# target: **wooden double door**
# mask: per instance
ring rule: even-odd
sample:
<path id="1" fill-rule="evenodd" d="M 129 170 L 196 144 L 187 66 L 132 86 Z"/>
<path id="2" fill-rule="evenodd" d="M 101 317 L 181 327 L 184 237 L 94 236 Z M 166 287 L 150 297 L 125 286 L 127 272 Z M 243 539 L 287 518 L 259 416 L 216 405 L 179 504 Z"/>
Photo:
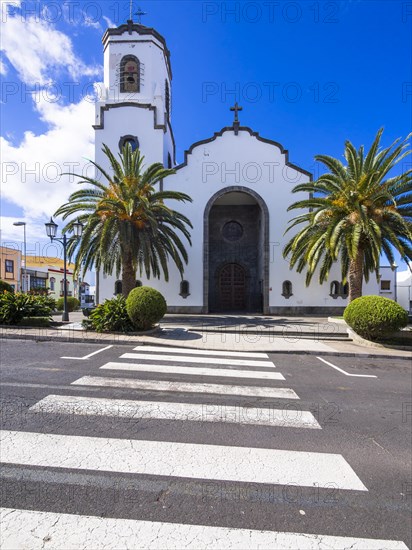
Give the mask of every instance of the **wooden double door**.
<path id="1" fill-rule="evenodd" d="M 218 279 L 219 309 L 223 311 L 241 311 L 246 309 L 246 304 L 247 282 L 245 269 L 240 265 L 236 263 L 228 263 L 220 271 Z"/>

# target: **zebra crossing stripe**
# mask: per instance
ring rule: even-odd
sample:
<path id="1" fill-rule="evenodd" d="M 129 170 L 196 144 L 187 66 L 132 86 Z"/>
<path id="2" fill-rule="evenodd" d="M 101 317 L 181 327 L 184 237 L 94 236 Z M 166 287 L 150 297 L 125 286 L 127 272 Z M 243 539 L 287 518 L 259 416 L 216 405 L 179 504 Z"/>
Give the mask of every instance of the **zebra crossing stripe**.
<path id="1" fill-rule="evenodd" d="M 148 550 L 160 550 L 166 548 L 172 550 L 180 550 L 184 540 L 184 548 L 190 550 L 218 548 L 222 550 L 243 550 L 247 548 L 262 548 L 270 550 L 341 550 L 351 548 L 351 550 L 408 550 L 407 546 L 401 541 L 373 539 L 298 533 L 293 533 L 197 525 L 99 517 L 55 513 L 51 512 L 0 508 L 0 516 L 2 527 L 2 550 L 13 550 L 20 548 L 43 549 L 45 539 L 50 543 L 50 548 L 57 549 L 70 548 L 74 550 L 98 550 L 119 547 L 119 541 L 127 541 L 127 548 L 144 548 Z"/>
<path id="2" fill-rule="evenodd" d="M 223 377 L 256 379 L 285 380 L 284 376 L 280 373 L 267 371 L 247 371 L 243 370 L 212 368 L 205 368 L 189 366 L 189 367 L 173 365 L 143 364 L 130 363 L 109 362 L 99 368 L 101 369 L 131 371 L 152 372 L 174 374 L 184 374 L 198 376 L 206 376 Z"/>
<path id="3" fill-rule="evenodd" d="M 336 454 L 257 448 L 140 440 L 105 438 L 9 431 L 5 430 L 0 433 L 1 462 L 24 465 L 150 475 L 241 482 L 276 484 L 293 484 L 309 487 L 335 487 L 342 490 L 368 491 L 342 455 Z"/>
<path id="4" fill-rule="evenodd" d="M 222 356 L 231 357 L 239 357 L 258 358 L 267 359 L 268 357 L 267 353 L 255 352 L 247 352 L 225 351 L 207 350 L 188 348 L 180 348 L 157 346 L 144 345 L 135 347 L 134 351 L 154 352 L 178 354 L 199 355 L 204 355 L 214 357 Z"/>
<path id="5" fill-rule="evenodd" d="M 147 420 L 152 419 L 205 422 L 236 423 L 250 425 L 301 428 L 322 429 L 311 412 L 291 409 L 257 408 L 253 407 L 231 406 L 216 404 L 200 404 L 125 400 L 74 396 L 49 395 L 30 407 L 30 411 L 37 413 L 121 417 Z"/>
<path id="6" fill-rule="evenodd" d="M 146 391 L 161 391 L 166 392 L 189 393 L 215 394 L 222 395 L 272 398 L 299 399 L 298 395 L 291 388 L 248 386 L 217 384 L 190 383 L 184 382 L 174 382 L 159 380 L 142 380 L 106 377 L 85 376 L 72 382 L 72 385 L 79 386 L 89 386 L 112 387 Z"/>
<path id="7" fill-rule="evenodd" d="M 253 366 L 271 368 L 276 368 L 272 361 L 257 360 L 239 359 L 217 358 L 211 359 L 207 357 L 189 357 L 185 355 L 164 355 L 140 353 L 125 353 L 119 357 L 123 359 L 149 360 L 157 362 L 157 361 L 178 362 L 201 363 L 209 364 L 212 362 L 215 364 L 251 367 Z"/>

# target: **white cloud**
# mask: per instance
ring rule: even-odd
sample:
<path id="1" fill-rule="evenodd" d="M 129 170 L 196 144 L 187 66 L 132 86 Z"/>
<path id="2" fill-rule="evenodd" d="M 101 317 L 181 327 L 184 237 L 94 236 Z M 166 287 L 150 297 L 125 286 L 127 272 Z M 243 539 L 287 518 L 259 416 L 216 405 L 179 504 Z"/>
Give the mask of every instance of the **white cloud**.
<path id="1" fill-rule="evenodd" d="M 0 146 L 3 158 L 2 171 L 2 194 L 5 199 L 21 207 L 25 218 L 34 221 L 47 218 L 62 204 L 66 202 L 70 193 L 79 188 L 76 183 L 79 179 L 60 175 L 64 172 L 84 173 L 85 167 L 90 166 L 86 174 L 93 177 L 93 170 L 86 159 L 94 159 L 94 132 L 92 128 L 94 117 L 94 104 L 88 96 L 77 103 L 64 106 L 57 103 L 49 103 L 42 99 L 35 105 L 42 119 L 48 126 L 48 130 L 44 134 L 36 135 L 29 131 L 24 134 L 24 138 L 20 145 L 15 148 L 6 138 L 0 138 Z"/>
<path id="2" fill-rule="evenodd" d="M 109 18 L 103 15 L 103 19 L 104 19 L 108 27 L 109 28 L 113 28 L 117 27 L 117 24 L 115 23 Z"/>
<path id="3" fill-rule="evenodd" d="M 5 216 L 0 216 L 0 243 L 21 248 L 23 239 L 23 229 L 12 225 L 18 219 L 26 222 L 28 254 L 50 254 L 50 245 L 45 234 L 44 224 L 61 204 L 66 203 L 71 192 L 80 188 L 77 184 L 78 178 L 61 176 L 62 172 L 83 173 L 88 165 L 87 175 L 94 176 L 94 170 L 86 159 L 94 159 L 94 132 L 92 126 L 95 116 L 93 98 L 87 96 L 77 102 L 64 105 L 57 101 L 52 101 L 48 94 L 39 92 L 33 96 L 33 110 L 46 126 L 46 132 L 37 135 L 31 131 L 26 131 L 20 145 L 13 145 L 12 131 L 0 138 L 0 149 L 2 156 L 1 174 L 2 178 L 1 193 L 3 200 L 19 206 L 20 216 L 10 216 L 4 208 Z M 3 16 L 1 25 L 2 37 L 2 48 L 8 61 L 16 70 L 23 83 L 29 86 L 44 87 L 50 83 L 60 84 L 58 78 L 64 70 L 74 78 L 99 74 L 102 68 L 86 66 L 82 60 L 75 55 L 72 42 L 69 37 L 54 28 L 52 24 L 35 16 L 24 17 L 18 10 L 4 11 L 5 2 L 0 0 Z M 0 71 L 4 74 L 9 67 L 5 64 L 0 64 Z M 20 2 L 6 2 L 18 9 Z M 62 220 L 56 220 L 62 230 L 63 224 Z M 95 83 L 97 93 L 101 83 Z"/>
<path id="4" fill-rule="evenodd" d="M 0 59 L 0 74 L 2 75 L 6 75 L 8 71 L 7 67 L 1 58 Z"/>
<path id="5" fill-rule="evenodd" d="M 102 28 L 99 22 L 93 19 L 93 17 L 85 15 L 84 14 L 83 21 L 83 25 L 86 27 L 90 27 L 96 29 L 101 30 Z"/>
<path id="6" fill-rule="evenodd" d="M 1 216 L 0 221 L 1 225 L 0 234 L 0 244 L 9 248 L 21 250 L 22 254 L 24 251 L 24 228 L 12 225 L 17 221 L 23 220 L 23 217 L 13 216 Z M 49 220 L 42 220 L 34 221 L 25 219 L 26 223 L 26 250 L 28 255 L 38 254 L 49 241 L 46 235 L 44 223 Z M 54 253 L 55 257 L 57 254 L 55 251 Z"/>
<path id="7" fill-rule="evenodd" d="M 87 66 L 74 52 L 72 42 L 68 36 L 54 28 L 52 24 L 36 16 L 24 17 L 16 14 L 13 16 L 9 15 L 3 19 L 1 24 L 2 38 L 2 43 L 1 47 L 10 62 L 16 70 L 23 83 L 30 85 L 45 85 L 52 82 L 54 74 L 66 69 L 72 78 L 79 78 L 83 76 L 93 76 L 101 73 L 101 66 Z"/>
<path id="8" fill-rule="evenodd" d="M 101 21 L 103 18 L 107 23 L 108 18 L 103 15 L 101 6 L 97 3 L 90 2 L 83 5 L 79 3 L 67 2 L 63 2 L 60 6 L 61 11 L 65 22 L 70 25 L 77 28 L 80 27 L 92 28 L 102 32 L 103 28 Z"/>
<path id="9" fill-rule="evenodd" d="M 8 10 L 9 7 L 20 8 L 21 6 L 22 0 L 0 0 L 2 17 L 3 19 L 7 16 L 9 9 Z"/>

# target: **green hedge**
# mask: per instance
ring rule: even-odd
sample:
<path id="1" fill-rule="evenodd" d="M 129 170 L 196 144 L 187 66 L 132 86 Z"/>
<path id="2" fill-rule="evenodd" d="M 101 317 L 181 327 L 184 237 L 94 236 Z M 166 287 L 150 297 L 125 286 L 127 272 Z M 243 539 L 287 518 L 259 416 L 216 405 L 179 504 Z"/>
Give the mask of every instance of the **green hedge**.
<path id="1" fill-rule="evenodd" d="M 362 337 L 369 340 L 376 340 L 387 337 L 406 326 L 408 322 L 408 314 L 399 304 L 390 299 L 378 296 L 364 296 L 354 300 L 345 308 L 344 315 L 344 319 L 349 326 L 358 334 Z"/>
<path id="2" fill-rule="evenodd" d="M 82 326 L 87 329 L 91 329 L 100 332 L 114 331 L 115 332 L 130 332 L 135 330 L 126 310 L 126 299 L 121 295 L 116 296 L 118 297 L 106 301 L 102 304 L 99 305 L 91 311 L 88 319 L 83 320 Z"/>
<path id="3" fill-rule="evenodd" d="M 37 296 L 20 293 L 3 292 L 0 296 L 0 324 L 12 325 L 16 325 L 20 323 L 24 317 L 45 317 L 50 318 L 52 312 L 54 308 L 54 300 L 46 296 Z"/>
<path id="4" fill-rule="evenodd" d="M 4 291 L 14 293 L 14 288 L 8 283 L 6 281 L 0 280 L 0 293 L 3 293 Z"/>
<path id="5" fill-rule="evenodd" d="M 23 317 L 23 318 L 19 323 L 20 326 L 37 327 L 49 327 L 50 325 L 50 318 L 48 317 Z"/>
<path id="6" fill-rule="evenodd" d="M 142 287 L 135 288 L 130 292 L 126 300 L 126 306 L 127 312 L 134 326 L 139 330 L 146 330 L 152 327 L 164 316 L 167 310 L 167 305 L 163 296 L 159 291 L 147 286 L 140 286 Z"/>
<path id="7" fill-rule="evenodd" d="M 72 312 L 78 310 L 80 306 L 80 303 L 78 299 L 74 297 L 67 297 L 67 306 L 68 312 Z M 64 298 L 62 297 L 58 299 L 56 303 L 56 307 L 58 311 L 63 311 L 64 307 Z"/>

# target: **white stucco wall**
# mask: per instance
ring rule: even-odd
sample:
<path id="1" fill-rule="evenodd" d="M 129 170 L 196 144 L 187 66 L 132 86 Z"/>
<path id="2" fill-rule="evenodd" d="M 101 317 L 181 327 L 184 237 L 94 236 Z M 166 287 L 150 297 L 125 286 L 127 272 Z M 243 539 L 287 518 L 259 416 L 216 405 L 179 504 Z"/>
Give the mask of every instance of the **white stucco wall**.
<path id="1" fill-rule="evenodd" d="M 405 270 L 399 271 L 397 273 L 397 301 L 403 308 L 412 313 L 412 274 L 409 268 Z M 412 262 L 410 265 L 412 269 Z"/>
<path id="2" fill-rule="evenodd" d="M 309 181 L 309 176 L 286 164 L 286 155 L 279 146 L 261 141 L 247 131 L 240 131 L 237 137 L 231 129 L 210 142 L 197 145 L 187 157 L 187 164 L 177 168 L 177 173 L 164 181 L 164 189 L 178 190 L 188 194 L 194 199 L 192 203 L 173 205 L 190 219 L 193 225 L 192 236 L 192 246 L 189 250 L 190 260 L 183 277 L 190 282 L 190 296 L 185 299 L 179 295 L 181 278 L 176 269 L 171 266 L 169 282 L 154 280 L 148 281 L 143 277 L 138 276 L 143 282 L 156 288 L 164 294 L 169 305 L 175 308 L 184 307 L 203 308 L 203 256 L 204 212 L 209 199 L 217 192 L 233 186 L 241 186 L 256 192 L 268 206 L 269 214 L 269 307 L 344 307 L 348 301 L 340 297 L 335 299 L 330 296 L 330 283 L 334 280 L 341 281 L 339 265 L 333 269 L 328 283 L 320 285 L 314 280 L 309 288 L 305 287 L 304 276 L 290 270 L 288 262 L 283 258 L 282 251 L 289 237 L 284 232 L 292 215 L 286 208 L 299 197 L 290 192 L 296 184 Z M 101 285 L 101 296 L 108 297 L 113 295 L 115 278 L 106 278 Z M 288 299 L 281 296 L 283 280 L 290 280 L 293 285 L 293 296 Z M 373 277 L 370 282 L 364 285 L 364 294 L 379 294 L 378 284 Z"/>
<path id="3" fill-rule="evenodd" d="M 101 163 L 108 168 L 106 158 L 101 151 L 103 142 L 116 154 L 119 152 L 119 141 L 122 136 L 127 135 L 137 136 L 139 141 L 140 149 L 145 157 L 145 164 L 149 165 L 155 162 L 163 162 L 164 152 L 164 133 L 162 129 L 154 129 L 154 124 L 153 111 L 141 108 L 129 106 L 122 106 L 117 108 L 112 108 L 104 112 L 104 128 L 96 130 L 95 139 L 96 163 Z"/>

